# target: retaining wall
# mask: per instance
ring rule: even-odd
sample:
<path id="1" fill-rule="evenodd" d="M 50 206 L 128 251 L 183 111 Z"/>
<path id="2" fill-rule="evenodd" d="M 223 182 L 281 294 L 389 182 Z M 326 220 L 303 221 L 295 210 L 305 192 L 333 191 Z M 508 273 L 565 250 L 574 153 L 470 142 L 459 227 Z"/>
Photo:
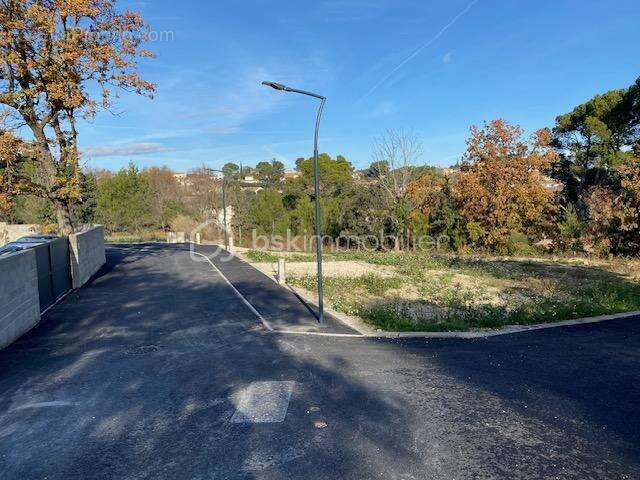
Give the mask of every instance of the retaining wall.
<path id="1" fill-rule="evenodd" d="M 35 252 L 30 249 L 6 256 L 0 257 L 0 348 L 7 346 L 33 327 L 40 321 L 40 314 L 38 279 Z"/>
<path id="2" fill-rule="evenodd" d="M 31 235 L 39 230 L 39 226 L 34 224 L 8 224 L 5 222 L 0 222 L 0 246 L 13 241 L 23 236 Z"/>
<path id="3" fill-rule="evenodd" d="M 85 232 L 69 235 L 69 248 L 71 265 L 72 285 L 74 289 L 79 288 L 87 282 L 106 262 L 104 240 L 104 228 L 99 225 L 93 227 Z"/>

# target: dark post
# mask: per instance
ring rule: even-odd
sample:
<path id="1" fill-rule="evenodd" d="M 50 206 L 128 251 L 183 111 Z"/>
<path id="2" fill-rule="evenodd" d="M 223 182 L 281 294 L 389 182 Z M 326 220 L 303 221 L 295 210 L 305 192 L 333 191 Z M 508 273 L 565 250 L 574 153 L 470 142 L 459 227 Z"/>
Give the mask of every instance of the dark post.
<path id="1" fill-rule="evenodd" d="M 223 223 L 224 221 L 223 229 L 225 246 L 225 250 L 229 250 L 228 234 L 227 229 L 227 223 L 226 200 L 226 192 L 227 184 L 226 173 L 222 170 L 216 169 L 206 168 L 207 171 L 212 172 L 218 172 L 223 175 L 222 180 L 222 193 L 223 215 Z"/>
<path id="2" fill-rule="evenodd" d="M 318 319 L 320 324 L 324 324 L 323 285 L 322 260 L 322 246 L 320 190 L 318 152 L 318 137 L 320 122 L 326 99 L 326 97 L 310 92 L 289 87 L 275 82 L 263 81 L 262 84 L 281 91 L 296 93 L 309 96 L 320 99 L 320 104 L 317 115 L 314 138 L 314 162 L 313 166 L 314 176 L 315 215 L 317 275 L 318 291 L 318 308 L 319 306 Z"/>
<path id="3" fill-rule="evenodd" d="M 320 177 L 318 154 L 318 136 L 321 117 L 326 99 L 322 97 L 318 111 L 314 139 L 314 183 L 315 205 L 316 249 L 317 271 L 318 295 L 319 318 L 318 319 L 320 324 L 324 324 L 323 286 L 322 242 L 321 221 L 320 185 L 319 177 Z"/>
<path id="4" fill-rule="evenodd" d="M 226 197 L 226 182 L 227 184 L 226 176 L 223 171 L 222 188 L 222 192 L 223 214 L 223 221 L 224 223 L 223 228 L 224 232 L 225 250 L 229 251 L 229 247 L 227 225 Z"/>

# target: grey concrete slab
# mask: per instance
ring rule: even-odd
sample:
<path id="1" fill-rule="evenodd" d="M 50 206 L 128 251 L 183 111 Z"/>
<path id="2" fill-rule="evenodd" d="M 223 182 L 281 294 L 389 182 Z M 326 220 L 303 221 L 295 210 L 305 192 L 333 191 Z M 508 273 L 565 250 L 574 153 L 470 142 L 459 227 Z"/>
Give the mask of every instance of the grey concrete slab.
<path id="1" fill-rule="evenodd" d="M 233 423 L 278 423 L 284 421 L 295 383 L 288 381 L 263 381 L 259 382 L 254 382 L 241 390 L 236 395 L 236 400 L 237 408 L 230 420 Z"/>
<path id="2" fill-rule="evenodd" d="M 48 312 L 34 330 L 0 353 L 0 476 L 3 480 L 136 479 L 427 479 L 634 479 L 640 469 L 640 322 L 614 321 L 481 339 L 372 339 L 275 335 L 267 332 L 224 281 L 205 264 L 191 261 L 187 253 L 169 245 L 109 247 L 107 263 L 98 277 Z M 240 403 L 238 394 L 261 382 L 295 382 L 283 421 L 267 423 L 231 423 Z"/>

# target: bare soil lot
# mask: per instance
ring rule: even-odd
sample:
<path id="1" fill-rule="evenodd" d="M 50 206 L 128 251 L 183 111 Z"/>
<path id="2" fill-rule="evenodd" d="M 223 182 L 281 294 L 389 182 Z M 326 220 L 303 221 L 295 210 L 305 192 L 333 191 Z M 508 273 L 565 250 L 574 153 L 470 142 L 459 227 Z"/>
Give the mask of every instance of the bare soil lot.
<path id="1" fill-rule="evenodd" d="M 358 316 L 376 328 L 397 331 L 458 331 L 487 328 L 496 328 L 507 325 L 543 323 L 582 317 L 640 310 L 640 261 L 627 259 L 616 260 L 554 257 L 532 258 L 438 255 L 418 253 L 372 252 L 328 253 L 325 258 L 325 295 L 331 307 L 346 314 Z M 246 251 L 242 256 L 268 274 L 275 274 L 275 265 L 280 254 L 287 259 L 288 282 L 313 294 L 316 288 L 314 256 L 309 254 Z"/>

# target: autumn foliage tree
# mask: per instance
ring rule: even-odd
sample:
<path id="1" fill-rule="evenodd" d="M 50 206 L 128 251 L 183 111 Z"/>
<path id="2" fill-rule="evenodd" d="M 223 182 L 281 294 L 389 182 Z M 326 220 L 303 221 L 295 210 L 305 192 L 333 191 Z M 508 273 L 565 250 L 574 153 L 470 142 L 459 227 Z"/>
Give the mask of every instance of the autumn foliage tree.
<path id="1" fill-rule="evenodd" d="M 60 231 L 70 233 L 75 225 L 75 205 L 81 201 L 77 120 L 81 117 L 92 117 L 99 108 L 109 108 L 116 97 L 113 89 L 123 89 L 145 95 L 153 94 L 154 86 L 139 76 L 137 66 L 140 58 L 152 56 L 142 46 L 147 36 L 148 28 L 139 15 L 131 12 L 118 13 L 111 0 L 0 0 L 0 102 L 12 116 L 3 128 L 26 126 L 31 138 L 25 139 L 36 151 L 30 162 L 24 162 L 25 168 L 14 170 L 8 184 L 3 181 L 1 196 L 7 201 L 18 188 L 47 199 L 54 205 Z M 92 92 L 99 92 L 95 99 Z M 3 165 L 9 161 L 3 158 Z"/>
<path id="2" fill-rule="evenodd" d="M 21 193 L 23 186 L 19 179 L 21 171 L 25 168 L 25 164 L 33 158 L 34 151 L 31 145 L 17 137 L 12 132 L 0 128 L 0 215 L 7 215 L 10 211 L 13 205 L 13 199 Z"/>
<path id="3" fill-rule="evenodd" d="M 529 141 L 523 140 L 523 132 L 520 127 L 511 125 L 502 120 L 495 120 L 485 124 L 483 128 L 472 127 L 461 169 L 452 187 L 452 193 L 456 202 L 458 211 L 464 222 L 469 239 L 473 245 L 500 250 L 509 245 L 509 237 L 516 233 L 533 238 L 542 236 L 551 227 L 557 208 L 554 201 L 555 193 L 548 187 L 545 173 L 557 159 L 557 153 L 550 148 L 551 138 L 549 130 L 544 129 L 536 132 Z"/>

